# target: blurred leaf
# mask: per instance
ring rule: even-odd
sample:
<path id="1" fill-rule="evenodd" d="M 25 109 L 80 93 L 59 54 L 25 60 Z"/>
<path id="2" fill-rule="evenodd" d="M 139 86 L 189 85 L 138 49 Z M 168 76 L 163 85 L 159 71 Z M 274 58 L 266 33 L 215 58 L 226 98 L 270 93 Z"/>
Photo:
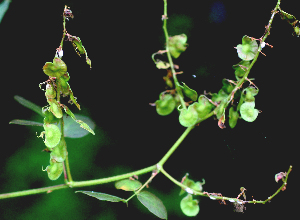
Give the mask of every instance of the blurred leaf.
<path id="1" fill-rule="evenodd" d="M 147 191 L 141 191 L 137 196 L 138 200 L 151 212 L 158 217 L 162 219 L 167 219 L 167 212 L 165 207 L 160 199 L 153 194 Z"/>
<path id="2" fill-rule="evenodd" d="M 16 96 L 15 94 L 14 99 L 22 105 L 26 107 L 27 108 L 28 108 L 37 113 L 43 117 L 44 117 L 44 115 L 42 111 L 42 107 L 39 106 L 35 104 L 30 101 L 29 101 L 22 97 L 17 95 Z"/>
<path id="3" fill-rule="evenodd" d="M 29 126 L 27 125 L 34 126 L 43 126 L 43 123 L 37 122 L 26 120 L 17 119 L 13 119 L 13 120 L 8 123 L 10 124 L 14 124 L 25 125 Z"/>
<path id="4" fill-rule="evenodd" d="M 116 202 L 120 202 L 121 201 L 126 203 L 126 200 L 119 197 L 118 197 L 111 195 L 103 193 L 96 192 L 92 191 L 77 191 L 74 193 L 78 193 L 79 192 L 87 195 L 98 199 L 104 201 Z"/>
<path id="5" fill-rule="evenodd" d="M 5 14 L 9 7 L 9 5 L 11 1 L 12 0 L 4 0 L 4 1 L 0 3 L 0 24 Z"/>
<path id="6" fill-rule="evenodd" d="M 135 180 L 126 179 L 119 181 L 115 183 L 115 187 L 118 189 L 121 189 L 125 191 L 134 191 L 140 188 L 142 185 L 139 181 Z"/>
<path id="7" fill-rule="evenodd" d="M 79 124 L 70 117 L 69 117 L 66 115 L 64 115 L 64 136 L 70 138 L 80 138 L 85 136 L 90 133 L 88 132 L 90 131 L 81 128 Z M 95 124 L 89 117 L 77 114 L 73 114 L 75 118 L 83 121 L 88 125 L 91 130 L 95 130 L 94 129 L 96 125 Z"/>
<path id="8" fill-rule="evenodd" d="M 80 124 L 80 127 L 86 130 L 94 135 L 95 135 L 94 131 L 90 128 L 88 124 L 87 124 L 81 120 L 78 120 L 72 112 L 67 106 L 63 105 L 63 107 L 66 113 L 70 116 L 71 116 L 72 119 L 79 124 Z"/>
<path id="9" fill-rule="evenodd" d="M 77 54 L 80 56 L 80 54 L 85 54 L 86 56 L 86 61 L 87 63 L 90 67 L 91 69 L 91 60 L 88 58 L 86 50 L 82 44 L 82 43 L 79 37 L 73 36 L 71 36 L 71 41 L 74 48 Z"/>
<path id="10" fill-rule="evenodd" d="M 193 198 L 191 194 L 188 194 L 187 196 L 182 199 L 180 203 L 180 207 L 182 211 L 185 215 L 190 217 L 195 216 L 199 213 L 200 209 L 199 205 L 197 200 L 193 200 Z"/>

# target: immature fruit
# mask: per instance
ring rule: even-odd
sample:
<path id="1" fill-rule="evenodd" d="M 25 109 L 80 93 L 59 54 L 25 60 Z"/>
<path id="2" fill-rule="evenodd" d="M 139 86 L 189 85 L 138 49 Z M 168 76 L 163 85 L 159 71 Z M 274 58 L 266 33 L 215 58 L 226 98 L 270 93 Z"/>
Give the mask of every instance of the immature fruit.
<path id="1" fill-rule="evenodd" d="M 163 116 L 168 115 L 173 111 L 176 106 L 176 102 L 173 96 L 169 94 L 165 94 L 160 96 L 160 100 L 158 100 L 155 102 L 156 106 L 156 110 L 158 114 Z"/>
<path id="2" fill-rule="evenodd" d="M 45 144 L 48 148 L 52 148 L 56 146 L 60 141 L 61 137 L 61 133 L 60 130 L 57 125 L 51 124 L 44 124 L 45 134 Z"/>
<path id="3" fill-rule="evenodd" d="M 241 117 L 246 121 L 249 122 L 254 122 L 257 117 L 259 112 L 258 110 L 253 107 L 255 107 L 255 103 L 253 102 L 246 102 L 242 104 L 240 110 Z"/>
<path id="4" fill-rule="evenodd" d="M 184 109 L 180 110 L 179 121 L 181 125 L 185 127 L 189 127 L 195 125 L 198 119 L 198 115 L 197 111 L 192 107 L 194 106 L 189 106 L 188 109 Z"/>
<path id="5" fill-rule="evenodd" d="M 51 160 L 50 159 L 50 164 L 51 165 L 47 166 L 46 170 L 48 174 L 48 176 L 50 180 L 55 180 L 59 178 L 63 171 L 63 163 L 58 162 Z"/>

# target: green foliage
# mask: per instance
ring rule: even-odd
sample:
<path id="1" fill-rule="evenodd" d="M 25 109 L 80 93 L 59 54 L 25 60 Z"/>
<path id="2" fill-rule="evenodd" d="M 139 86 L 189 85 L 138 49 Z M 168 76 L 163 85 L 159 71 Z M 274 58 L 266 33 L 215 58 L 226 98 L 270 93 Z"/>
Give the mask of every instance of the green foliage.
<path id="1" fill-rule="evenodd" d="M 46 84 L 45 95 L 48 105 L 42 108 L 19 96 L 15 96 L 16 100 L 24 106 L 36 112 L 44 118 L 43 123 L 19 119 L 11 120 L 11 124 L 38 126 L 43 126 L 44 130 L 40 136 L 45 138 L 44 142 L 46 147 L 45 151 L 50 153 L 50 163 L 45 170 L 50 180 L 57 180 L 63 172 L 65 184 L 54 186 L 53 189 L 72 187 L 81 187 L 117 181 L 114 186 L 125 191 L 133 192 L 132 196 L 126 200 L 112 195 L 90 191 L 76 191 L 103 201 L 128 203 L 129 200 L 135 196 L 150 212 L 162 219 L 167 219 L 167 211 L 161 200 L 153 194 L 143 190 L 160 171 L 182 189 L 178 195 L 188 194 L 180 202 L 180 207 L 185 216 L 195 216 L 200 212 L 199 201 L 192 197 L 197 196 L 205 196 L 222 202 L 226 200 L 242 206 L 246 203 L 260 203 L 264 204 L 269 201 L 281 190 L 285 189 L 288 173 L 292 171 L 278 173 L 275 177 L 276 183 L 282 178 L 283 186 L 265 201 L 246 201 L 240 199 L 241 194 L 246 199 L 244 187 L 237 197 L 230 198 L 218 193 L 203 192 L 202 185 L 206 182 L 194 181 L 185 176 L 180 183 L 168 174 L 163 168 L 164 164 L 192 129 L 201 122 L 214 115 L 218 120 L 218 126 L 223 129 L 226 119 L 225 114 L 229 112 L 229 127 L 234 128 L 237 124 L 237 120 L 241 118 L 248 122 L 253 122 L 257 118 L 259 110 L 255 109 L 255 98 L 259 90 L 248 77 L 251 68 L 256 61 L 265 40 L 269 33 L 274 15 L 279 11 L 282 18 L 286 20 L 293 26 L 295 33 L 299 36 L 299 27 L 295 25 L 300 22 L 294 16 L 282 11 L 279 7 L 280 0 L 274 9 L 263 38 L 257 39 L 245 35 L 242 39 L 242 44 L 236 45 L 237 52 L 242 61 L 233 66 L 235 76 L 235 80 L 223 79 L 221 89 L 216 93 L 204 92 L 200 97 L 196 91 L 188 87 L 185 83 L 179 84 L 177 77 L 182 72 L 175 72 L 179 67 L 173 63 L 172 57 L 177 59 L 187 48 L 187 36 L 183 34 L 169 37 L 166 26 L 167 15 L 166 8 L 167 4 L 165 0 L 165 11 L 162 17 L 164 24 L 163 28 L 165 32 L 167 46 L 165 51 L 159 51 L 155 54 L 167 54 L 168 62 L 153 59 L 157 68 L 168 72 L 163 78 L 170 89 L 160 93 L 159 98 L 155 103 L 157 113 L 163 116 L 171 114 L 177 106 L 179 114 L 179 123 L 184 127 L 188 127 L 185 131 L 160 161 L 155 165 L 133 172 L 100 180 L 82 181 L 73 181 L 68 160 L 68 153 L 65 137 L 78 138 L 83 137 L 90 133 L 94 135 L 95 123 L 87 117 L 74 114 L 66 104 L 62 103 L 61 96 L 70 98 L 69 102 L 75 105 L 80 111 L 80 106 L 74 96 L 69 83 L 70 77 L 65 63 L 62 59 L 63 53 L 63 43 L 66 37 L 72 44 L 78 56 L 85 54 L 87 64 L 91 67 L 91 62 L 79 37 L 70 35 L 65 28 L 66 20 L 74 17 L 71 10 L 65 6 L 63 17 L 63 37 L 52 62 L 46 62 L 43 68 L 44 72 L 49 78 L 39 86 Z M 147 172 L 152 172 L 151 176 L 145 184 L 131 178 Z M 35 190 L 24 191 L 16 194 L 17 196 L 45 192 L 50 188 L 44 188 Z M 260 41 L 260 47 L 256 41 Z M 245 85 L 248 81 L 250 85 Z M 185 98 L 189 98 L 186 103 Z"/>
<path id="2" fill-rule="evenodd" d="M 138 200 L 151 212 L 158 217 L 162 219 L 167 219 L 167 212 L 165 207 L 161 200 L 153 194 L 147 191 L 141 191 L 137 196 Z"/>
<path id="3" fill-rule="evenodd" d="M 98 199 L 103 201 L 116 202 L 122 202 L 126 203 L 126 200 L 119 197 L 118 197 L 111 195 L 103 193 L 96 192 L 90 191 L 77 191 L 74 193 L 82 193 L 87 195 Z"/>

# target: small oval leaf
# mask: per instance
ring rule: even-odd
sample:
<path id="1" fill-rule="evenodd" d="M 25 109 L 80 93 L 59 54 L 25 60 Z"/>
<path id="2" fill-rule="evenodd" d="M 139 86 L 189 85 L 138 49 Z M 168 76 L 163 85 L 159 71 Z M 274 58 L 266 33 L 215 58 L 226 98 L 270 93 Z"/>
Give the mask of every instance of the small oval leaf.
<path id="1" fill-rule="evenodd" d="M 141 191 L 137 196 L 138 200 L 151 212 L 158 217 L 162 219 L 167 219 L 167 212 L 165 207 L 161 200 L 153 194 L 147 191 Z"/>
<path id="2" fill-rule="evenodd" d="M 119 197 L 118 197 L 111 195 L 103 193 L 96 192 L 92 191 L 76 191 L 75 193 L 79 192 L 87 195 L 98 199 L 104 201 L 116 202 L 120 202 L 121 201 L 126 203 L 126 200 Z"/>
<path id="3" fill-rule="evenodd" d="M 139 181 L 135 180 L 126 179 L 119 181 L 115 183 L 115 187 L 118 189 L 121 189 L 125 191 L 134 191 L 140 188 L 142 185 Z"/>

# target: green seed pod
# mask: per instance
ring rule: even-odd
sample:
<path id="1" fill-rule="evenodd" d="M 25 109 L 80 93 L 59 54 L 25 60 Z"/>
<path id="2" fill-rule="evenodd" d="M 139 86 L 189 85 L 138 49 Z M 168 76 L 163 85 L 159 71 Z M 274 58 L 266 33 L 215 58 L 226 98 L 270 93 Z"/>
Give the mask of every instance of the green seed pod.
<path id="1" fill-rule="evenodd" d="M 232 129 L 233 128 L 236 126 L 238 118 L 239 118 L 239 113 L 233 109 L 235 108 L 233 107 L 232 106 L 229 110 L 229 125 Z"/>
<path id="2" fill-rule="evenodd" d="M 46 170 L 48 174 L 49 179 L 51 180 L 55 180 L 59 178 L 63 171 L 63 163 L 57 162 L 54 160 L 50 160 L 50 165 L 46 167 Z"/>
<path id="3" fill-rule="evenodd" d="M 255 103 L 253 102 L 246 102 L 242 104 L 240 108 L 240 112 L 241 116 L 244 120 L 248 122 L 252 122 L 256 120 L 257 117 L 259 112 L 258 110 L 253 107 L 255 107 Z"/>
<path id="4" fill-rule="evenodd" d="M 164 94 L 166 95 L 160 95 L 160 100 L 158 100 L 155 102 L 156 106 L 156 110 L 159 115 L 165 116 L 171 114 L 173 110 L 174 110 L 176 106 L 176 102 L 173 96 L 169 94 Z"/>
<path id="5" fill-rule="evenodd" d="M 66 65 L 60 58 L 57 57 L 53 59 L 53 63 L 49 62 L 46 62 L 43 68 L 44 73 L 49 76 L 58 78 L 65 74 L 67 70 L 67 66 Z"/>
<path id="6" fill-rule="evenodd" d="M 180 110 L 179 121 L 181 125 L 185 127 L 189 127 L 195 125 L 198 119 L 198 114 L 194 107 L 192 105 L 187 108 L 189 109 L 184 109 Z"/>
<path id="7" fill-rule="evenodd" d="M 59 119 L 54 116 L 52 112 L 50 112 L 48 108 L 45 108 L 42 110 L 44 115 L 45 115 L 44 120 L 44 124 L 48 124 L 57 123 L 59 122 Z"/>
<path id="8" fill-rule="evenodd" d="M 51 124 L 44 124 L 45 134 L 45 144 L 48 148 L 52 148 L 56 146 L 60 141 L 61 137 L 61 133 L 60 130 L 57 125 Z"/>
<path id="9" fill-rule="evenodd" d="M 60 162 L 62 163 L 66 158 L 67 153 L 66 148 L 66 143 L 64 139 L 61 139 L 59 143 L 53 148 L 52 147 L 52 151 L 50 155 L 50 158 L 56 160 L 54 161 Z"/>
<path id="10" fill-rule="evenodd" d="M 50 106 L 49 111 L 53 113 L 53 115 L 57 118 L 62 118 L 63 114 L 60 106 L 56 100 L 55 99 L 51 102 Z"/>

